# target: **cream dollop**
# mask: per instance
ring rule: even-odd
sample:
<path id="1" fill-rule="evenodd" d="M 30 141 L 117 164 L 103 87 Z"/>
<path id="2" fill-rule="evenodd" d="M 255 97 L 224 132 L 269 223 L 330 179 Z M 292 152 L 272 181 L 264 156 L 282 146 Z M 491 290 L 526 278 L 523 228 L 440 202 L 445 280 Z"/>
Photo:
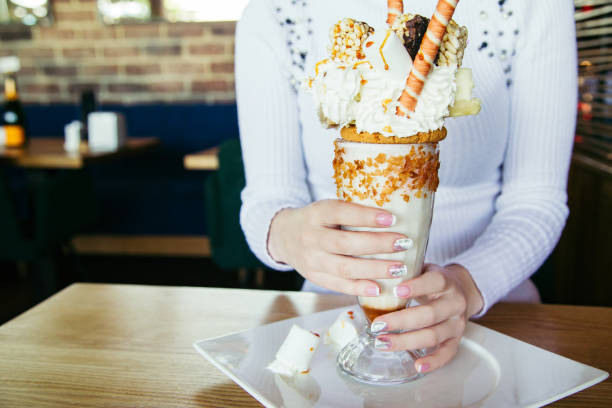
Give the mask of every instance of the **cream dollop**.
<path id="1" fill-rule="evenodd" d="M 355 125 L 358 132 L 380 133 L 386 136 L 408 136 L 441 128 L 445 119 L 449 114 L 449 106 L 453 104 L 456 88 L 455 79 L 457 66 L 446 66 L 434 67 L 428 77 L 415 109 L 410 118 L 395 115 L 396 109 L 399 105 L 398 99 L 405 85 L 405 79 L 400 79 L 388 71 L 377 69 L 368 61 L 362 61 L 353 65 L 342 64 L 332 61 L 327 61 L 318 65 L 318 74 L 307 82 L 308 87 L 312 90 L 321 121 L 328 126 L 340 126 Z"/>

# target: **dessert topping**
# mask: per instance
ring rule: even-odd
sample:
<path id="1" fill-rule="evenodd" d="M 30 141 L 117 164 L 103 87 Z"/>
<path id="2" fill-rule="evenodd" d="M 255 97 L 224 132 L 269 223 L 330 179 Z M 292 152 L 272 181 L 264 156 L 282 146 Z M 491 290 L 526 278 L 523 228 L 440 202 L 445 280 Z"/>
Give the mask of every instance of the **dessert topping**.
<path id="1" fill-rule="evenodd" d="M 338 62 L 351 63 L 356 61 L 365 59 L 365 54 L 363 49 L 368 38 L 375 30 L 364 22 L 359 22 L 350 18 L 346 18 L 333 25 L 330 31 L 330 37 L 331 43 L 329 51 L 333 60 Z"/>
<path id="2" fill-rule="evenodd" d="M 415 15 L 407 13 L 399 16 L 395 20 L 392 28 L 404 44 L 405 47 L 413 60 L 415 59 L 424 35 L 427 29 L 429 23 L 429 19 L 420 15 Z"/>
<path id="3" fill-rule="evenodd" d="M 390 201 L 390 196 L 396 191 L 400 190 L 405 201 L 409 201 L 408 191 L 415 191 L 414 198 L 421 198 L 426 191 L 436 192 L 438 185 L 439 154 L 437 150 L 433 152 L 425 151 L 422 146 L 413 146 L 408 155 L 388 156 L 381 153 L 375 159 L 344 161 L 345 150 L 335 141 L 335 157 L 333 161 L 334 177 L 336 184 L 338 198 L 349 202 L 356 198 L 360 200 L 371 199 L 379 206 Z"/>

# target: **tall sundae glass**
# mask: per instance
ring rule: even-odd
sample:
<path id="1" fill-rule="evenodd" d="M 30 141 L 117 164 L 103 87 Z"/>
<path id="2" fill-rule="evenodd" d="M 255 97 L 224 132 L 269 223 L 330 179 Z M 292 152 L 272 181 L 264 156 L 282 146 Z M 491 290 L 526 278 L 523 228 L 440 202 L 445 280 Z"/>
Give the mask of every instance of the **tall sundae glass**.
<path id="1" fill-rule="evenodd" d="M 381 279 L 377 281 L 381 289 L 380 295 L 375 297 L 357 297 L 368 322 L 364 335 L 347 345 L 338 356 L 338 365 L 341 370 L 362 381 L 392 383 L 406 382 L 419 377 L 413 361 L 423 355 L 421 351 L 403 351 L 395 352 L 379 351 L 375 348 L 376 336 L 368 328 L 376 317 L 405 308 L 410 300 L 394 295 L 394 288 L 403 281 L 418 276 L 422 270 L 429 234 L 435 193 L 438 183 L 439 154 L 437 142 L 411 143 L 372 143 L 339 139 L 335 143 L 334 173 L 338 197 L 346 201 L 384 209 L 395 215 L 396 223 L 387 230 L 400 233 L 407 237 L 403 246 L 408 249 L 391 254 L 376 254 L 363 257 L 398 261 L 406 265 L 403 273 L 395 279 Z M 355 133 L 353 128 L 345 128 L 342 133 L 353 140 L 356 136 L 365 137 Z M 444 129 L 423 136 L 439 135 L 444 134 Z M 361 231 L 376 231 L 371 228 L 349 228 Z"/>
<path id="2" fill-rule="evenodd" d="M 369 325 L 362 336 L 348 344 L 339 354 L 337 359 L 340 370 L 359 380 L 372 383 L 400 383 L 419 378 L 414 362 L 424 354 L 422 350 L 392 352 L 376 350 L 376 336 L 369 329 L 371 323 L 379 316 L 409 307 L 409 300 L 396 296 L 394 290 L 402 281 L 414 278 L 421 273 L 428 241 L 435 193 L 438 186 L 439 153 L 437 144 L 446 137 L 445 117 L 478 114 L 481 101 L 472 97 L 473 85 L 471 71 L 461 66 L 467 39 L 467 29 L 458 25 L 452 18 L 458 0 L 438 0 L 432 19 L 404 12 L 402 0 L 389 0 L 387 22 L 375 21 L 374 25 L 348 18 L 342 19 L 330 29 L 329 57 L 315 64 L 315 76 L 303 82 L 313 94 L 321 122 L 326 126 L 340 128 L 340 138 L 335 141 L 334 174 L 338 199 L 384 209 L 396 216 L 396 223 L 388 230 L 404 234 L 401 250 L 392 254 L 374 254 L 363 257 L 401 262 L 405 267 L 393 278 L 377 280 L 382 292 L 376 297 L 357 297 Z M 345 227 L 352 230 L 369 231 L 373 229 Z"/>

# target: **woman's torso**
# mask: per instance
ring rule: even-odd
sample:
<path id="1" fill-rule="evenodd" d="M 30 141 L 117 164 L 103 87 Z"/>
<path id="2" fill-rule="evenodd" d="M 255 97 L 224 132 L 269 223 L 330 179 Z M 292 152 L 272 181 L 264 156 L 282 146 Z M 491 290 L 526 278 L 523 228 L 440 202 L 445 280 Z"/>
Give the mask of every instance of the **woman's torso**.
<path id="1" fill-rule="evenodd" d="M 427 261 L 441 263 L 470 247 L 493 217 L 495 200 L 501 189 L 501 171 L 509 133 L 512 60 L 517 51 L 514 47 L 520 34 L 519 25 L 514 7 L 524 7 L 524 2 L 507 0 L 502 7 L 498 1 L 463 0 L 459 5 L 454 17 L 458 24 L 467 26 L 469 31 L 469 44 L 466 50 L 463 66 L 472 69 L 475 83 L 474 95 L 482 100 L 482 111 L 476 116 L 447 119 L 448 138 L 440 143 L 441 158 L 440 185 L 436 197 Z M 326 57 L 329 27 L 341 18 L 348 17 L 372 23 L 378 21 L 380 25 L 386 17 L 386 0 L 309 0 L 302 6 L 287 6 L 286 2 L 278 1 L 276 11 L 285 28 L 288 46 L 294 55 L 306 54 L 302 64 L 293 64 L 292 74 L 298 82 L 312 73 L 316 62 Z M 313 200 L 335 198 L 335 187 L 332 177 L 333 140 L 338 137 L 339 129 L 324 129 L 319 122 L 312 96 L 302 87 L 297 87 L 302 134 L 302 144 L 310 189 Z M 437 3 L 433 1 L 406 2 L 406 11 L 431 16 Z M 298 8 L 299 17 L 292 15 Z"/>

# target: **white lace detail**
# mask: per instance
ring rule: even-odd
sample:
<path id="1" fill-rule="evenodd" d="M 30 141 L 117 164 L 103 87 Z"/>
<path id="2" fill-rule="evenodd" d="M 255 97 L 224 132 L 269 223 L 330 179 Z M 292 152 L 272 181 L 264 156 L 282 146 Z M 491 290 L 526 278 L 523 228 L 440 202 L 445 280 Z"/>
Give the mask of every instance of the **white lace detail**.
<path id="1" fill-rule="evenodd" d="M 312 19 L 308 12 L 308 2 L 305 0 L 274 0 L 274 11 L 278 22 L 281 26 L 285 34 L 286 43 L 290 56 L 289 66 L 290 74 L 290 82 L 295 91 L 299 88 L 300 80 L 304 77 L 306 70 L 305 62 L 309 51 L 311 47 L 311 38 L 313 33 L 312 24 Z"/>
<path id="2" fill-rule="evenodd" d="M 483 5 L 483 9 L 480 13 L 480 17 L 483 21 L 483 25 L 487 27 L 484 32 L 485 40 L 479 45 L 478 50 L 484 53 L 491 58 L 499 58 L 503 67 L 503 72 L 506 79 L 506 87 L 512 86 L 512 65 L 516 51 L 517 43 L 520 32 L 513 9 L 513 4 L 511 0 L 497 0 L 497 6 L 488 8 Z M 501 19 L 490 19 L 488 13 L 499 13 Z"/>

